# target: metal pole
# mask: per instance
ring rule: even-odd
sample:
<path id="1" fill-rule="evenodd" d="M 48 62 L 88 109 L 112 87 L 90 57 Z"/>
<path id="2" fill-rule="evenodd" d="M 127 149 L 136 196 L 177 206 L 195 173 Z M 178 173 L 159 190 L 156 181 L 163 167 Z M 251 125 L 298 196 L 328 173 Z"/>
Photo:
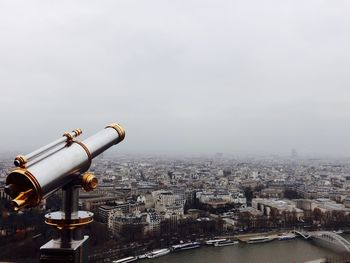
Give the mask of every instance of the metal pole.
<path id="1" fill-rule="evenodd" d="M 65 220 L 71 220 L 78 217 L 79 194 L 79 190 L 78 185 L 69 185 L 62 188 L 63 193 L 62 208 L 64 214 Z M 60 230 L 61 244 L 62 248 L 70 246 L 74 241 L 78 241 L 83 239 L 81 228 L 77 228 L 73 229 L 69 228 L 64 228 Z"/>
<path id="2" fill-rule="evenodd" d="M 59 239 L 49 241 L 48 243 L 41 247 L 40 263 L 55 263 L 59 262 L 76 263 L 88 263 L 88 236 L 82 236 L 82 226 L 77 227 L 73 224 L 68 222 L 74 222 L 82 216 L 86 216 L 86 213 L 82 211 L 78 211 L 79 205 L 79 188 L 82 184 L 71 183 L 62 188 L 63 193 L 62 208 L 62 212 L 56 212 L 46 215 L 46 222 L 56 222 L 56 226 L 59 232 Z M 93 216 L 90 212 L 88 216 Z"/>

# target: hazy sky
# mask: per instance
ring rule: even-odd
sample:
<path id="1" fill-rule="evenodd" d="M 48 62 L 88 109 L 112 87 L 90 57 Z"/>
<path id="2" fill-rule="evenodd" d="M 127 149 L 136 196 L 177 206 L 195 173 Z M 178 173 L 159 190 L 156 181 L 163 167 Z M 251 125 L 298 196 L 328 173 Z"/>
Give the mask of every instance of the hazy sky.
<path id="1" fill-rule="evenodd" d="M 0 5 L 0 110 L 1 117 L 0 151 L 17 151 L 25 153 L 59 137 L 64 131 L 79 127 L 89 136 L 111 122 L 119 122 L 125 127 L 127 138 L 116 150 L 121 153 L 195 154 L 220 152 L 238 154 L 252 154 L 289 153 L 293 147 L 301 154 L 313 153 L 350 156 L 350 1 L 295 0 L 255 1 L 158 0 L 68 1 L 29 1 L 1 0 Z"/>

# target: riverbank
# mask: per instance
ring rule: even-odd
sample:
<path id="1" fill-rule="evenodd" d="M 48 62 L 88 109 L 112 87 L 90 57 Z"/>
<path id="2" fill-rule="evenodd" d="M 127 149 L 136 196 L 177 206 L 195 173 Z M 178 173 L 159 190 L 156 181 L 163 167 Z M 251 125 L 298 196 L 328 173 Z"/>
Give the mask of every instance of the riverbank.
<path id="1" fill-rule="evenodd" d="M 227 234 L 229 235 L 204 236 L 202 235 L 198 237 L 189 236 L 186 238 L 178 239 L 180 238 L 163 239 L 159 239 L 156 243 L 155 240 L 149 241 L 146 243 L 123 243 L 118 246 L 108 246 L 108 249 L 105 248 L 90 254 L 88 259 L 92 262 L 106 262 L 106 259 L 109 259 L 110 261 L 131 256 L 136 256 L 143 255 L 157 249 L 168 248 L 181 242 L 181 239 L 183 242 L 196 241 L 205 244 L 205 240 L 220 239 L 224 238 L 232 240 L 237 240 L 241 242 L 238 246 L 244 245 L 253 246 L 259 245 L 257 243 L 266 243 L 264 242 L 256 242 L 256 240 L 249 243 L 255 243 L 254 245 L 246 244 L 246 242 L 249 238 L 260 237 L 268 237 L 272 239 L 271 243 L 275 244 L 280 241 L 277 239 L 281 239 L 285 242 L 289 242 L 290 237 L 282 238 L 286 234 L 294 229 L 280 229 L 280 231 L 255 232 L 253 233 L 240 233 L 239 235 Z M 301 237 L 297 239 L 303 240 Z M 306 242 L 311 242 L 309 241 L 303 241 Z"/>
<path id="2" fill-rule="evenodd" d="M 261 237 L 262 236 L 267 237 L 273 239 L 278 239 L 279 235 L 286 233 L 284 232 L 264 232 L 260 233 L 252 233 L 248 234 L 238 235 L 236 237 L 239 241 L 247 243 L 251 238 Z"/>
<path id="3" fill-rule="evenodd" d="M 309 261 L 313 261 L 322 259 L 326 259 L 326 262 L 335 263 L 346 262 L 342 260 L 350 256 L 346 254 L 342 254 L 324 247 L 317 246 L 312 242 L 299 238 L 291 240 L 281 241 L 276 240 L 271 242 L 255 244 L 240 243 L 236 245 L 225 247 L 217 247 L 207 246 L 197 249 L 186 251 L 179 253 L 172 253 L 163 257 L 150 260 L 150 258 L 142 262 L 147 263 L 210 263 L 214 262 L 227 263 L 237 262 L 252 263 L 305 263 Z"/>
<path id="4" fill-rule="evenodd" d="M 298 238 L 281 240 L 281 236 L 285 236 L 288 232 L 265 232 L 244 234 L 236 236 L 218 236 L 214 238 L 224 238 L 235 239 L 241 241 L 237 244 L 223 247 L 217 247 L 205 245 L 206 240 L 202 240 L 202 245 L 200 249 L 193 249 L 169 254 L 157 259 L 152 259 L 152 263 L 164 263 L 179 262 L 184 263 L 188 262 L 195 263 L 198 257 L 198 263 L 213 262 L 207 259 L 208 256 L 214 261 L 218 261 L 210 255 L 212 254 L 219 258 L 223 257 L 222 261 L 217 262 L 223 263 L 231 263 L 231 261 L 225 259 L 225 254 L 239 258 L 237 262 L 254 263 L 292 263 L 299 263 L 344 262 L 350 262 L 345 260 L 350 258 L 349 253 L 340 253 L 339 251 L 333 250 L 328 246 L 320 246 L 315 242 Z M 247 242 L 251 239 L 255 239 L 260 237 L 269 238 L 271 242 L 256 242 L 252 245 Z M 344 237 L 350 240 L 350 235 L 345 233 Z M 141 259 L 145 262 L 151 262 L 150 259 Z"/>

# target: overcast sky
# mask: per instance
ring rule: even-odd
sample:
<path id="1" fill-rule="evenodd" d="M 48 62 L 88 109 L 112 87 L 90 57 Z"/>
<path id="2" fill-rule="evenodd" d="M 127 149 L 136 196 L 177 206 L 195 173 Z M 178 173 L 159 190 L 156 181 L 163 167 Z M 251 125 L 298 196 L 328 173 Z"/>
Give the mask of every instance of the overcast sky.
<path id="1" fill-rule="evenodd" d="M 218 152 L 238 154 L 289 154 L 293 147 L 301 154 L 350 155 L 350 1 L 293 0 L 289 1 L 201 0 L 168 1 L 164 0 L 62 1 L 27 1 L 1 0 L 0 5 L 0 107 L 1 120 L 0 139 L 1 152 L 10 150 L 25 153 L 57 138 L 65 131 L 80 127 L 86 135 L 90 135 L 112 122 L 118 122 L 126 128 L 126 140 L 115 150 L 121 153 L 209 154 Z"/>

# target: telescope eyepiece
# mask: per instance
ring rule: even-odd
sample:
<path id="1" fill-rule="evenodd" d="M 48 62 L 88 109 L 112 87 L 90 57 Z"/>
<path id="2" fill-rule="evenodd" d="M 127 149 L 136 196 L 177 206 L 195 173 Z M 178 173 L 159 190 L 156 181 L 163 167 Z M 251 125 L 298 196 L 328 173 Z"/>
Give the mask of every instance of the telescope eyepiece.
<path id="1" fill-rule="evenodd" d="M 24 192 L 20 192 L 18 196 L 12 200 L 11 199 L 11 204 L 14 208 L 15 211 L 17 211 L 21 209 L 22 208 L 27 205 L 28 201 L 32 195 L 33 193 L 33 189 L 30 189 Z"/>
<path id="2" fill-rule="evenodd" d="M 14 164 L 17 168 L 18 167 L 24 168 L 27 162 L 28 161 L 26 157 L 22 155 L 19 155 L 15 157 Z"/>

